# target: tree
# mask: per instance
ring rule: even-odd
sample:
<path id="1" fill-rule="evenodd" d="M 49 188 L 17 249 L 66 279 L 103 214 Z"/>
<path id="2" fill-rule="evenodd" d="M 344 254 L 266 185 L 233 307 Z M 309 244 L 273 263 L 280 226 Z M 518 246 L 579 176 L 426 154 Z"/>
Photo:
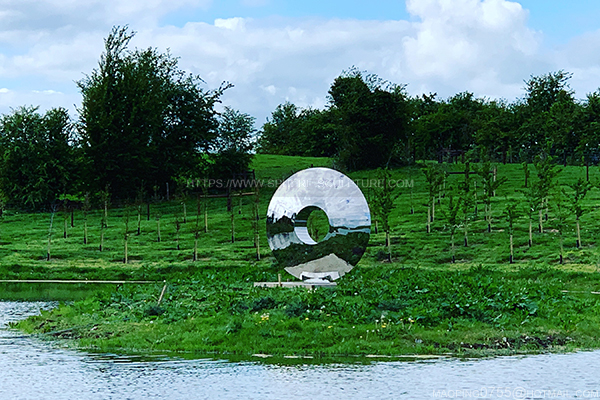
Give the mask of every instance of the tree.
<path id="1" fill-rule="evenodd" d="M 510 250 L 509 257 L 509 263 L 513 263 L 514 254 L 513 245 L 514 226 L 514 222 L 518 219 L 519 216 L 516 202 L 513 201 L 506 204 L 505 215 L 508 224 L 509 240 L 509 246 Z"/>
<path id="2" fill-rule="evenodd" d="M 532 248 L 533 240 L 533 234 L 532 232 L 533 220 L 536 214 L 540 208 L 542 204 L 542 198 L 539 192 L 539 185 L 530 185 L 526 190 L 522 190 L 525 197 L 524 209 L 525 215 L 529 216 L 528 217 L 529 223 L 529 235 L 528 246 Z"/>
<path id="3" fill-rule="evenodd" d="M 264 125 L 263 124 L 258 142 L 258 150 L 260 153 L 271 154 L 294 155 L 301 155 L 301 152 L 295 144 L 300 131 L 301 120 L 299 108 L 292 103 L 287 102 L 278 106 Z"/>
<path id="4" fill-rule="evenodd" d="M 129 51 L 127 47 L 134 34 L 125 27 L 115 27 L 105 40 L 105 50 L 100 59 L 98 67 L 77 83 L 83 97 L 80 112 L 80 123 L 86 157 L 88 161 L 88 182 L 96 192 L 109 185 L 116 198 L 135 197 L 136 190 L 144 184 L 147 193 L 153 187 L 163 188 L 177 176 L 200 170 L 201 154 L 208 151 L 217 135 L 217 121 L 213 107 L 229 84 L 211 92 L 201 89 L 202 80 L 197 76 L 186 74 L 177 67 L 177 59 L 152 49 Z"/>
<path id="5" fill-rule="evenodd" d="M 575 214 L 576 220 L 576 232 L 577 236 L 576 247 L 579 248 L 581 247 L 580 218 L 589 210 L 583 207 L 582 202 L 585 197 L 587 193 L 592 187 L 592 186 L 589 182 L 585 181 L 580 177 L 577 181 L 568 185 L 573 192 L 570 194 L 565 194 L 572 212 Z"/>
<path id="6" fill-rule="evenodd" d="M 401 148 L 407 145 L 408 125 L 409 116 L 408 99 L 403 86 L 394 85 L 382 80 L 375 75 L 366 75 L 353 67 L 335 79 L 329 91 L 332 117 L 335 122 L 335 135 L 338 142 L 338 150 L 337 157 L 342 167 L 351 170 L 355 170 L 384 167 L 389 166 L 395 153 Z"/>
<path id="7" fill-rule="evenodd" d="M 444 181 L 445 175 L 441 168 L 436 164 L 427 164 L 423 170 L 426 179 L 428 192 L 428 198 L 427 205 L 428 209 L 427 224 L 427 233 L 431 233 L 431 222 L 433 222 L 435 213 L 435 201 L 440 191 L 440 187 Z"/>
<path id="8" fill-rule="evenodd" d="M 243 172 L 248 170 L 252 157 L 251 153 L 255 146 L 255 139 L 254 135 L 255 131 L 254 124 L 255 118 L 247 114 L 226 106 L 223 111 L 218 117 L 217 137 L 213 146 L 210 158 L 212 162 L 211 175 L 213 179 L 222 178 L 231 178 L 233 174 Z"/>
<path id="9" fill-rule="evenodd" d="M 393 189 L 391 185 L 391 172 L 387 169 L 378 169 L 378 181 L 380 184 L 375 188 L 373 200 L 373 206 L 375 213 L 381 221 L 385 234 L 385 246 L 387 247 L 388 255 L 388 261 L 391 262 L 392 260 L 390 230 L 389 218 L 395 206 L 395 200 L 400 194 L 393 194 Z"/>
<path id="10" fill-rule="evenodd" d="M 468 248 L 468 233 L 469 223 L 472 218 L 474 218 L 474 212 L 473 207 L 475 204 L 475 200 L 472 193 L 471 188 L 471 183 L 472 179 L 469 174 L 470 170 L 470 162 L 468 158 L 464 165 L 464 181 L 459 184 L 460 201 L 459 201 L 462 212 L 463 221 L 464 241 L 464 246 Z"/>
<path id="11" fill-rule="evenodd" d="M 79 165 L 78 150 L 75 146 L 76 140 L 68 112 L 63 108 L 50 109 L 43 115 L 39 114 L 36 107 L 20 107 L 9 114 L 1 117 L 0 124 L 0 184 L 1 190 L 7 197 L 10 204 L 32 209 L 48 206 L 62 195 L 74 194 L 78 191 Z"/>
<path id="12" fill-rule="evenodd" d="M 539 215 L 539 232 L 543 234 L 543 228 L 542 213 L 544 208 L 546 208 L 546 221 L 547 219 L 547 211 L 550 192 L 554 185 L 554 179 L 561 171 L 554 163 L 552 157 L 542 155 L 537 158 L 534 164 L 538 178 L 536 190 L 541 203 L 538 207 Z"/>
<path id="13" fill-rule="evenodd" d="M 337 142 L 334 131 L 335 123 L 332 114 L 329 110 L 307 109 L 302 109 L 291 103 L 287 102 L 278 106 L 270 118 L 263 126 L 259 135 L 257 151 L 261 153 L 319 157 L 333 157 L 337 152 Z"/>
<path id="14" fill-rule="evenodd" d="M 485 205 L 485 215 L 488 226 L 486 231 L 491 232 L 492 218 L 492 199 L 495 195 L 496 190 L 508 179 L 505 177 L 496 178 L 496 173 L 491 170 L 492 166 L 488 159 L 482 163 L 480 169 L 478 172 L 482 179 L 483 190 L 483 201 Z"/>
<path id="15" fill-rule="evenodd" d="M 452 192 L 450 192 L 448 197 L 447 210 L 446 208 L 448 224 L 451 235 L 451 262 L 454 263 L 455 261 L 455 239 L 454 241 L 456 231 L 458 228 L 460 223 L 459 212 L 462 208 L 460 199 L 455 199 Z"/>
<path id="16" fill-rule="evenodd" d="M 533 154 L 538 154 L 543 151 L 549 154 L 561 152 L 566 161 L 567 153 L 575 149 L 572 121 L 572 114 L 574 106 L 573 92 L 568 85 L 568 81 L 573 74 L 560 70 L 540 76 L 532 76 L 526 83 L 525 106 L 522 111 L 524 118 L 520 131 L 521 135 L 520 140 L 523 146 Z"/>

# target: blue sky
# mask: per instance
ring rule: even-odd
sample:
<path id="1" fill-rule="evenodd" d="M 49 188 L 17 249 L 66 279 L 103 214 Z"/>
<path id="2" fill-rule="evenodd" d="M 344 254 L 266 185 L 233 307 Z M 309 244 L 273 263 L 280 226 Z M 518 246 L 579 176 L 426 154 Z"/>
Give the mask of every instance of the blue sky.
<path id="1" fill-rule="evenodd" d="M 406 84 L 410 95 L 433 92 L 444 98 L 462 91 L 470 91 L 480 97 L 514 100 L 523 95 L 524 80 L 532 76 L 562 69 L 573 73 L 571 85 L 579 99 L 600 87 L 600 1 L 521 0 L 516 2 L 504 0 L 383 0 L 378 1 L 190 0 L 88 0 L 84 2 L 59 0 L 4 0 L 0 14 L 0 114 L 25 104 L 39 106 L 42 111 L 51 107 L 66 107 L 75 115 L 81 100 L 75 82 L 96 67 L 104 40 L 113 25 L 128 25 L 138 33 L 132 42 L 133 47 L 155 47 L 179 57 L 179 67 L 204 78 L 207 88 L 215 88 L 225 80 L 235 85 L 223 95 L 223 103 L 255 116 L 259 128 L 278 104 L 290 101 L 302 107 L 324 107 L 327 103 L 327 91 L 334 78 L 352 65 L 396 83 Z"/>

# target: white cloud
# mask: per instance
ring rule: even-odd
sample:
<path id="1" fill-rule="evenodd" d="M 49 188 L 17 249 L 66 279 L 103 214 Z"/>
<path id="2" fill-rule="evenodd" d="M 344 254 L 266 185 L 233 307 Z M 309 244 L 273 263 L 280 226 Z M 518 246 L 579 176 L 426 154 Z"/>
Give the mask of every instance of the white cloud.
<path id="1" fill-rule="evenodd" d="M 172 11 L 188 7 L 207 9 L 212 0 L 134 0 L 127 2 L 112 0 L 93 0 L 84 2 L 73 0 L 0 0 L 0 84 L 11 91 L 0 93 L 0 112 L 25 104 L 62 105 L 71 109 L 79 98 L 74 82 L 93 69 L 103 49 L 103 40 L 113 25 L 133 21 L 131 28 L 139 32 L 132 42 L 133 47 L 155 47 L 179 57 L 181 67 L 202 77 L 210 88 L 217 88 L 223 80 L 235 84 L 223 97 L 224 104 L 255 115 L 259 125 L 281 103 L 288 100 L 304 107 L 322 107 L 326 104 L 327 92 L 334 78 L 352 65 L 397 83 L 406 83 L 411 94 L 433 91 L 444 97 L 466 90 L 473 91 L 477 96 L 504 97 L 510 100 L 522 95 L 523 81 L 533 74 L 540 74 L 563 68 L 574 73 L 573 85 L 581 98 L 600 84 L 600 33 L 592 33 L 573 40 L 567 47 L 550 52 L 541 46 L 543 36 L 527 26 L 528 12 L 517 3 L 503 0 L 407 0 L 407 9 L 415 19 L 410 21 L 383 21 L 270 18 L 255 19 L 243 18 L 216 19 L 213 24 L 191 21 L 183 26 L 160 26 L 160 19 Z M 33 82 L 22 88 L 11 85 L 10 81 Z M 264 0 L 241 0 L 245 4 L 258 6 Z M 32 90 L 57 92 L 45 96 Z"/>

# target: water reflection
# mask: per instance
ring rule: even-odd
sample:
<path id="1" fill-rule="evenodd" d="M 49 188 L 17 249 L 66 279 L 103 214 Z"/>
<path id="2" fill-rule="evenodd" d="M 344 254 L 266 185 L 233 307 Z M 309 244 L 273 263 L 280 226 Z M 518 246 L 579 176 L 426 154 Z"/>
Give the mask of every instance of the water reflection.
<path id="1" fill-rule="evenodd" d="M 430 399 L 445 393 L 447 398 L 463 398 L 485 388 L 486 398 L 551 398 L 542 394 L 544 390 L 555 391 L 555 398 L 591 398 L 600 396 L 600 351 L 565 354 L 522 356 L 469 360 L 448 359 L 401 362 L 375 362 L 315 364 L 316 359 L 309 363 L 299 360 L 297 364 L 280 365 L 260 362 L 215 360 L 210 358 L 190 359 L 138 355 L 128 356 L 83 353 L 63 348 L 56 342 L 30 337 L 18 338 L 19 332 L 2 329 L 0 336 L 0 399 L 221 399 Z M 6 329 L 6 323 L 37 312 L 40 307 L 52 307 L 47 303 L 0 303 L 0 326 Z M 519 397 L 519 387 L 526 391 L 524 397 Z"/>

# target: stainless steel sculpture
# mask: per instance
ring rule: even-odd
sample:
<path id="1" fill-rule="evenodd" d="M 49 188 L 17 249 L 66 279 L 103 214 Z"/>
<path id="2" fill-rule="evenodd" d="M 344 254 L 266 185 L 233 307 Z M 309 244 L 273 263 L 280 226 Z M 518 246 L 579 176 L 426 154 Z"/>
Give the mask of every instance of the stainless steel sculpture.
<path id="1" fill-rule="evenodd" d="M 356 265 L 364 253 L 369 240 L 371 220 L 368 204 L 358 186 L 349 178 L 340 172 L 326 168 L 310 168 L 296 173 L 281 184 L 272 197 L 267 211 L 267 238 L 273 254 L 289 273 L 303 280 L 334 280 L 348 272 Z M 307 228 L 308 216 L 316 209 L 323 209 L 329 220 L 329 231 L 322 241 L 316 242 L 310 235 Z"/>

